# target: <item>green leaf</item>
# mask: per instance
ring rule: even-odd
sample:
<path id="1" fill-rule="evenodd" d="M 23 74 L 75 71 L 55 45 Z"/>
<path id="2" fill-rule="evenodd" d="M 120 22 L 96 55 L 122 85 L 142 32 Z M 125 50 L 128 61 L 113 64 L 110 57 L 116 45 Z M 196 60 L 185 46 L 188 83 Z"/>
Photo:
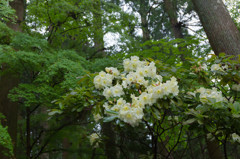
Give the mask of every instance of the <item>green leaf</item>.
<path id="1" fill-rule="evenodd" d="M 219 57 L 225 57 L 226 54 L 225 53 L 221 53 L 220 52 Z"/>
<path id="2" fill-rule="evenodd" d="M 59 108 L 61 109 L 65 108 L 64 107 L 62 103 L 59 103 Z"/>
<path id="3" fill-rule="evenodd" d="M 103 118 L 103 122 L 108 122 L 112 121 L 117 118 L 119 117 L 117 116 L 108 116 L 110 117 L 105 117 Z"/>
<path id="4" fill-rule="evenodd" d="M 106 110 L 107 115 L 108 114 L 111 114 L 118 115 L 118 112 L 111 110 Z"/>
<path id="5" fill-rule="evenodd" d="M 62 112 L 62 111 L 54 109 L 47 114 L 50 116 L 52 116 L 56 114 L 61 114 Z"/>
<path id="6" fill-rule="evenodd" d="M 183 121 L 183 125 L 189 125 L 195 122 L 197 120 L 193 118 L 188 120 L 184 122 Z"/>

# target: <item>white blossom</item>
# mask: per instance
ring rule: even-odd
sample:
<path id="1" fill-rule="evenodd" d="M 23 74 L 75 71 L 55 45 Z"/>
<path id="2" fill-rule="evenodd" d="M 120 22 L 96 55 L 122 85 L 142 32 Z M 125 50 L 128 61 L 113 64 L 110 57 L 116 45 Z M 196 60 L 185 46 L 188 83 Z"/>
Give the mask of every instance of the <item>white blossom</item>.
<path id="1" fill-rule="evenodd" d="M 177 79 L 174 77 L 162 84 L 162 76 L 157 74 L 157 70 L 154 62 L 149 63 L 145 61 L 140 61 L 138 56 L 133 56 L 129 59 L 123 60 L 124 73 L 120 73 L 117 69 L 118 68 L 110 67 L 105 68 L 106 72 L 101 71 L 94 79 L 94 84 L 97 89 L 103 89 L 103 94 L 108 101 L 103 106 L 105 110 L 110 110 L 114 111 L 118 113 L 118 118 L 123 121 L 133 126 L 137 126 L 141 121 L 144 115 L 144 111 L 143 111 L 146 106 L 151 106 L 157 102 L 157 100 L 170 95 L 177 96 L 179 92 Z M 130 101 L 127 102 L 125 99 L 129 99 L 129 95 L 124 93 L 125 89 L 132 91 L 131 89 L 138 93 L 130 95 Z M 112 85 L 114 78 L 117 82 L 117 85 Z M 138 85 L 140 87 L 131 87 Z M 113 100 L 109 100 L 112 96 Z"/>
<path id="2" fill-rule="evenodd" d="M 118 84 L 110 88 L 113 96 L 115 97 L 119 97 L 124 94 L 123 89 L 121 85 Z"/>
<path id="3" fill-rule="evenodd" d="M 200 93 L 200 97 L 199 95 L 200 101 L 204 104 L 214 104 L 208 99 L 215 99 L 216 102 L 221 102 L 225 100 L 222 95 L 222 92 L 217 91 L 217 89 L 215 88 L 211 89 L 207 89 L 202 87 L 200 88 L 195 91 L 196 93 Z"/>
<path id="4" fill-rule="evenodd" d="M 92 145 L 99 140 L 99 138 L 98 134 L 94 133 L 89 136 L 90 144 Z M 98 147 L 98 143 L 96 143 L 95 147 Z"/>
<path id="5" fill-rule="evenodd" d="M 221 69 L 220 64 L 213 64 L 211 67 L 211 71 L 222 71 L 222 67 Z"/>

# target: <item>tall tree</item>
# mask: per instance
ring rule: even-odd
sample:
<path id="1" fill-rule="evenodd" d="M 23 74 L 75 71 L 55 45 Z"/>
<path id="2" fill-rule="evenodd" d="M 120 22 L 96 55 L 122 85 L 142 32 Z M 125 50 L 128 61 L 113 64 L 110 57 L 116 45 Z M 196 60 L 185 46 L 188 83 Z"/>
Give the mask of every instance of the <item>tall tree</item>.
<path id="1" fill-rule="evenodd" d="M 151 40 L 150 39 L 150 33 L 148 23 L 148 16 L 149 2 L 145 0 L 140 0 L 140 4 L 139 2 L 140 7 L 139 9 L 139 13 L 141 17 L 141 26 L 143 34 L 143 41 Z"/>
<path id="2" fill-rule="evenodd" d="M 18 111 L 18 107 L 17 103 L 14 103 L 9 100 L 8 95 L 9 91 L 13 88 L 18 84 L 18 80 L 13 74 L 9 74 L 9 73 L 2 76 L 0 76 L 0 89 L 1 87 L 0 94 L 0 111 L 6 118 L 6 122 L 1 124 L 8 126 L 8 131 L 12 139 L 13 144 L 15 150 L 16 145 L 17 135 L 17 121 Z M 0 158 L 3 159 L 5 159 L 5 157 L 0 154 Z"/>
<path id="3" fill-rule="evenodd" d="M 16 31 L 20 31 L 20 32 L 22 31 L 21 26 L 20 26 L 24 19 L 25 9 L 25 0 L 15 0 L 11 2 L 10 1 L 10 5 L 16 12 L 16 17 L 17 15 L 16 22 L 16 23 L 9 22 L 8 25 L 11 28 Z"/>
<path id="4" fill-rule="evenodd" d="M 96 57 L 103 57 L 105 56 L 104 47 L 104 43 L 103 38 L 104 34 L 103 31 L 102 14 L 103 14 L 101 10 L 101 0 L 94 0 L 93 5 L 93 14 L 94 32 L 94 47 L 96 51 L 93 53 L 97 54 Z M 115 134 L 111 123 L 103 123 L 102 126 L 102 131 L 103 135 L 105 138 L 104 142 L 105 150 L 105 154 L 107 158 L 107 159 L 111 159 L 116 158 L 116 153 L 115 138 Z"/>
<path id="5" fill-rule="evenodd" d="M 125 2 L 129 4 L 133 10 L 134 12 L 138 12 L 140 15 L 140 22 L 143 38 L 143 42 L 148 41 L 146 40 L 150 40 L 150 36 L 149 23 L 149 14 L 150 8 L 149 1 L 145 0 L 125 0 Z"/>
<path id="6" fill-rule="evenodd" d="M 19 79 L 14 75 L 11 73 L 7 73 L 7 74 L 0 76 L 0 88 L 1 86 L 0 95 L 0 112 L 4 114 L 6 117 L 6 123 L 3 123 L 8 126 L 8 130 L 11 137 L 14 145 L 14 149 L 16 148 L 17 132 L 17 125 L 18 111 L 18 107 L 17 103 L 14 103 L 9 100 L 8 95 L 9 91 L 13 88 L 19 83 Z M 15 0 L 11 2 L 10 1 L 10 5 L 16 12 L 17 19 L 16 23 L 10 22 L 7 23 L 8 27 L 14 30 L 14 31 L 18 31 L 21 32 L 22 30 L 20 24 L 23 21 L 24 17 L 25 10 L 24 5 L 24 0 Z M 2 66 L 2 70 L 4 70 L 8 68 L 8 66 L 4 64 Z M 0 153 L 0 158 L 5 158 L 1 155 Z"/>
<path id="7" fill-rule="evenodd" d="M 94 55 L 97 55 L 97 57 L 101 57 L 105 56 L 104 49 L 104 42 L 103 38 L 104 34 L 103 31 L 102 14 L 103 14 L 101 8 L 101 1 L 99 0 L 94 0 L 93 3 L 93 17 L 94 37 L 93 42 L 94 40 L 94 46 L 95 50 Z"/>
<path id="8" fill-rule="evenodd" d="M 178 21 L 177 10 L 176 6 L 174 5 L 173 0 L 164 0 L 165 10 L 168 15 L 170 21 L 171 27 L 173 34 L 176 39 L 183 39 L 184 37 L 182 30 L 182 23 Z M 180 56 L 181 60 L 184 61 L 185 61 L 185 60 L 183 52 Z M 178 47 L 179 51 L 182 52 L 184 51 L 184 48 L 182 47 Z"/>
<path id="9" fill-rule="evenodd" d="M 202 24 L 205 31 L 209 40 L 211 46 L 216 55 L 219 55 L 219 53 L 223 52 L 229 55 L 236 55 L 240 54 L 240 33 L 233 21 L 222 0 L 192 0 L 193 4 Z M 217 141 L 211 141 L 208 139 L 206 139 L 209 155 L 211 159 L 219 159 L 224 158 L 224 156 L 220 149 Z"/>
<path id="10" fill-rule="evenodd" d="M 212 48 L 216 55 L 219 55 L 219 53 L 223 52 L 229 55 L 236 55 L 240 54 L 240 33 L 233 21 L 229 13 L 223 3 L 222 0 L 192 0 L 193 3 L 196 11 L 199 17 L 204 29 L 206 33 Z"/>
<path id="11" fill-rule="evenodd" d="M 172 31 L 175 38 L 182 38 L 184 37 L 182 31 L 182 26 L 180 22 L 178 20 L 177 11 L 176 7 L 173 2 L 173 0 L 164 0 L 164 4 L 165 10 L 168 15 L 170 22 Z"/>

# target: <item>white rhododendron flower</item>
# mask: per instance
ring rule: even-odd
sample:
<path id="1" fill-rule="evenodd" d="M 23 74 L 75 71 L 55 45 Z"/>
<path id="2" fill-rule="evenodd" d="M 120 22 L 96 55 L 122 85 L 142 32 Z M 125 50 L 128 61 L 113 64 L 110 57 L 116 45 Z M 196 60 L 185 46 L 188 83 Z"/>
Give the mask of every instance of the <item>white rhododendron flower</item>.
<path id="1" fill-rule="evenodd" d="M 144 115 L 143 110 L 142 108 L 138 107 L 133 107 L 129 104 L 131 103 L 126 103 L 122 108 L 121 106 L 121 110 L 119 112 L 119 118 L 125 122 L 130 124 L 132 126 L 137 126 L 141 120 Z"/>
<path id="2" fill-rule="evenodd" d="M 146 66 L 142 69 L 144 69 L 145 77 L 148 77 L 155 78 L 156 74 L 156 70 L 155 63 L 152 62 L 148 65 L 150 66 Z"/>
<path id="3" fill-rule="evenodd" d="M 156 86 L 151 85 L 146 88 L 146 89 L 148 93 L 154 93 L 154 88 L 155 90 Z"/>
<path id="4" fill-rule="evenodd" d="M 200 101 L 204 104 L 212 104 L 209 99 L 215 99 L 216 102 L 220 102 L 224 101 L 224 99 L 222 95 L 222 92 L 217 91 L 217 89 L 215 88 L 211 89 L 207 89 L 202 87 L 198 89 L 194 92 L 196 93 L 200 93 Z"/>
<path id="5" fill-rule="evenodd" d="M 121 85 L 118 84 L 110 88 L 113 96 L 115 97 L 119 97 L 124 94 L 123 89 Z"/>
<path id="6" fill-rule="evenodd" d="M 228 70 L 228 65 L 225 65 L 221 67 L 223 68 L 221 69 Z"/>
<path id="7" fill-rule="evenodd" d="M 138 77 L 136 81 L 136 83 L 140 84 L 141 85 L 147 86 L 148 85 L 148 81 L 145 80 L 144 77 Z"/>
<path id="8" fill-rule="evenodd" d="M 123 62 L 124 69 L 127 73 L 128 72 L 132 69 L 130 68 L 131 66 L 131 61 L 129 59 L 125 59 Z"/>
<path id="9" fill-rule="evenodd" d="M 103 94 L 106 98 L 107 99 L 111 97 L 112 95 L 113 97 L 113 94 L 110 88 L 106 87 L 103 92 Z"/>
<path id="10" fill-rule="evenodd" d="M 102 120 L 102 116 L 99 114 L 94 114 L 93 116 L 95 121 L 98 122 L 101 118 Z"/>
<path id="11" fill-rule="evenodd" d="M 89 136 L 90 144 L 92 145 L 99 140 L 99 138 L 98 134 L 94 133 Z M 96 146 L 97 148 L 98 144 L 97 142 L 95 146 Z"/>
<path id="12" fill-rule="evenodd" d="M 136 73 L 141 77 L 147 76 L 146 75 L 144 72 L 144 70 L 141 66 L 140 68 L 137 68 Z"/>
<path id="13" fill-rule="evenodd" d="M 155 87 L 154 88 L 151 87 L 148 89 L 151 90 L 151 88 L 152 88 L 154 93 L 153 94 L 153 98 L 163 98 L 163 96 L 167 96 L 171 94 L 174 96 L 177 96 L 179 92 L 178 87 L 178 82 L 177 82 L 175 77 L 172 77 L 170 81 L 169 79 L 166 83 L 159 84 L 155 84 Z"/>
<path id="14" fill-rule="evenodd" d="M 232 134 L 232 138 L 235 142 L 236 141 L 240 143 L 240 136 L 235 133 Z"/>
<path id="15" fill-rule="evenodd" d="M 127 88 L 127 82 L 126 81 L 122 81 L 122 86 L 123 88 Z"/>
<path id="16" fill-rule="evenodd" d="M 110 74 L 104 73 L 106 72 L 101 71 L 94 79 L 94 84 L 97 89 L 103 89 L 105 87 L 112 86 L 112 84 L 113 76 Z"/>
<path id="17" fill-rule="evenodd" d="M 139 62 L 139 57 L 137 56 L 131 56 L 131 61 L 135 62 Z"/>
<path id="18" fill-rule="evenodd" d="M 123 60 L 124 73 L 118 72 L 117 68 L 109 67 L 105 68 L 105 72 L 101 71 L 94 79 L 94 84 L 97 89 L 103 89 L 103 94 L 108 101 L 103 106 L 105 110 L 115 111 L 118 115 L 117 117 L 121 120 L 133 126 L 137 126 L 142 119 L 144 115 L 144 110 L 146 106 L 151 106 L 155 104 L 158 100 L 166 97 L 170 95 L 173 96 L 177 96 L 179 92 L 177 78 L 173 77 L 165 83 L 162 83 L 162 76 L 157 74 L 157 70 L 154 62 L 149 63 L 145 61 L 140 61 L 138 56 L 133 56 L 129 59 Z M 112 116 L 110 112 L 105 111 L 108 115 Z"/>
<path id="19" fill-rule="evenodd" d="M 117 77 L 121 74 L 120 73 L 117 68 L 111 67 L 106 67 L 105 69 L 107 73 L 111 74 L 115 77 Z"/>
<path id="20" fill-rule="evenodd" d="M 161 84 L 162 80 L 162 76 L 160 75 L 156 75 L 156 78 Z"/>
<path id="21" fill-rule="evenodd" d="M 152 103 L 151 102 L 152 94 L 149 94 L 145 92 L 143 92 L 139 97 L 140 103 L 141 101 L 144 105 Z"/>
<path id="22" fill-rule="evenodd" d="M 118 105 L 114 105 L 114 106 L 109 109 L 116 112 L 119 112 L 122 106 Z"/>
<path id="23" fill-rule="evenodd" d="M 135 76 L 133 72 L 130 72 L 126 77 L 126 83 L 129 85 L 134 82 L 135 82 Z"/>
<path id="24" fill-rule="evenodd" d="M 201 65 L 201 68 L 204 70 L 208 70 L 207 65 L 205 63 Z"/>
<path id="25" fill-rule="evenodd" d="M 156 70 L 155 63 L 153 62 L 151 62 L 149 66 L 147 66 L 149 70 L 148 75 L 148 77 L 155 78 L 156 76 Z"/>
<path id="26" fill-rule="evenodd" d="M 162 84 L 161 86 L 159 85 L 153 88 L 155 89 L 152 91 L 154 91 L 153 96 L 153 98 L 158 99 L 159 98 L 163 98 L 164 94 L 164 92 L 163 88 L 164 88 Z"/>
<path id="27" fill-rule="evenodd" d="M 109 106 L 108 102 L 106 102 L 103 104 L 103 108 L 106 108 L 104 109 L 109 110 L 110 108 L 110 104 Z"/>
<path id="28" fill-rule="evenodd" d="M 136 71 L 138 69 L 136 68 L 142 67 L 145 63 L 146 62 L 139 61 L 139 57 L 135 56 L 133 56 L 132 56 L 130 61 L 130 59 L 126 59 L 123 61 L 124 71 L 128 72 L 132 71 Z"/>
<path id="29" fill-rule="evenodd" d="M 138 107 L 143 109 L 145 106 L 145 104 L 139 100 L 134 100 L 132 103 L 133 108 L 134 107 Z"/>
<path id="30" fill-rule="evenodd" d="M 170 91 L 169 92 L 175 96 L 177 96 L 179 92 L 177 79 L 174 77 L 172 77 L 170 83 L 169 81 L 169 85 L 168 86 Z"/>
<path id="31" fill-rule="evenodd" d="M 211 71 L 222 71 L 222 67 L 221 69 L 220 64 L 213 64 L 211 67 Z"/>
<path id="32" fill-rule="evenodd" d="M 117 100 L 117 105 L 121 106 L 126 104 L 126 101 L 122 98 L 121 98 Z"/>

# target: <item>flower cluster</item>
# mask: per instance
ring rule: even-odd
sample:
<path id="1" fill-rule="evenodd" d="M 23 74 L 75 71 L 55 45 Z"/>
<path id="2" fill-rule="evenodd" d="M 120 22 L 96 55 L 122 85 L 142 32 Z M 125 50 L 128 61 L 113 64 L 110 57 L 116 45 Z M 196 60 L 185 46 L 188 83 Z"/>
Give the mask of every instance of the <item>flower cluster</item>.
<path id="1" fill-rule="evenodd" d="M 145 61 L 140 61 L 138 56 L 133 56 L 129 59 L 125 59 L 123 62 L 124 72 L 120 73 L 116 68 L 110 67 L 105 69 L 107 73 L 101 71 L 94 79 L 95 88 L 103 90 L 103 94 L 108 101 L 102 106 L 107 110 L 114 111 L 118 113 L 118 118 L 123 121 L 133 126 L 137 126 L 143 117 L 144 115 L 144 109 L 146 105 L 151 106 L 156 103 L 158 99 L 165 98 L 169 96 L 177 96 L 179 92 L 177 78 L 173 77 L 165 83 L 162 83 L 162 76 L 157 74 L 157 70 L 154 62 L 149 63 Z M 113 83 L 117 83 L 114 86 Z"/>
<path id="2" fill-rule="evenodd" d="M 240 136 L 235 133 L 233 133 L 232 136 L 233 141 L 236 141 L 240 143 Z"/>
<path id="3" fill-rule="evenodd" d="M 222 67 L 221 69 L 220 64 L 213 64 L 211 67 L 211 71 L 222 71 Z"/>
<path id="4" fill-rule="evenodd" d="M 114 77 L 113 75 L 106 73 L 103 71 L 101 71 L 94 79 L 94 83 L 96 88 L 101 89 L 105 87 L 110 86 L 112 85 L 112 81 Z"/>
<path id="5" fill-rule="evenodd" d="M 222 92 L 217 91 L 217 89 L 215 88 L 211 89 L 207 89 L 202 87 L 198 89 L 194 92 L 196 93 L 200 93 L 200 100 L 203 104 L 210 103 L 212 102 L 208 99 L 214 99 L 216 103 L 217 102 L 221 102 L 225 100 L 226 99 L 222 96 Z"/>
<path id="6" fill-rule="evenodd" d="M 228 70 L 228 65 L 227 65 L 213 64 L 211 67 L 211 71 L 215 72 L 216 71 L 221 71 Z"/>
<path id="7" fill-rule="evenodd" d="M 90 143 L 92 146 L 95 142 L 95 147 L 98 147 L 98 142 L 97 142 L 99 139 L 99 135 L 95 133 L 91 134 L 89 137 Z"/>

